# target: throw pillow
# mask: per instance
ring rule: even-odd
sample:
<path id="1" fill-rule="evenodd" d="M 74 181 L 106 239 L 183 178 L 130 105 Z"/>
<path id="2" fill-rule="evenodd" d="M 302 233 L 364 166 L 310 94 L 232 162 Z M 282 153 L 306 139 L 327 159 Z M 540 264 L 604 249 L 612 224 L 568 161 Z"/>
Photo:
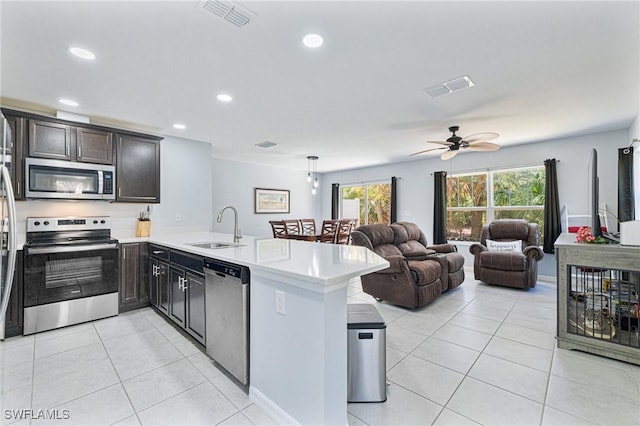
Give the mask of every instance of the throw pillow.
<path id="1" fill-rule="evenodd" d="M 486 241 L 487 247 L 489 251 L 508 252 L 522 252 L 522 241 L 520 240 L 504 242 L 500 242 L 487 239 Z"/>

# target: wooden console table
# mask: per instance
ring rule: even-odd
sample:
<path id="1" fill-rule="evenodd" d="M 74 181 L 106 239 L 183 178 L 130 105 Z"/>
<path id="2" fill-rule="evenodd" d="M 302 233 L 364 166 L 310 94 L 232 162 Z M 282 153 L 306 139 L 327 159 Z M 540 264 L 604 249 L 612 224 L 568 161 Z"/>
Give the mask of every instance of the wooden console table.
<path id="1" fill-rule="evenodd" d="M 557 297 L 558 313 L 557 344 L 559 348 L 579 350 L 620 360 L 640 365 L 640 344 L 638 335 L 640 328 L 640 247 L 624 246 L 617 244 L 594 244 L 576 243 L 575 234 L 564 233 L 554 242 L 557 260 Z"/>

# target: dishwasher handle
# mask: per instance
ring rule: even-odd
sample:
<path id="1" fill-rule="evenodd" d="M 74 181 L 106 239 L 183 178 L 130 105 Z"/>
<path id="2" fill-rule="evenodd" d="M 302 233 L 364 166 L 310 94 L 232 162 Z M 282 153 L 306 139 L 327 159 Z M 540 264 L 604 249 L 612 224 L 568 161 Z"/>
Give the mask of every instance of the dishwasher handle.
<path id="1" fill-rule="evenodd" d="M 249 283 L 250 277 L 250 272 L 248 267 L 214 259 L 204 259 L 204 268 L 219 276 L 227 278 L 234 278 L 240 280 L 244 284 Z"/>

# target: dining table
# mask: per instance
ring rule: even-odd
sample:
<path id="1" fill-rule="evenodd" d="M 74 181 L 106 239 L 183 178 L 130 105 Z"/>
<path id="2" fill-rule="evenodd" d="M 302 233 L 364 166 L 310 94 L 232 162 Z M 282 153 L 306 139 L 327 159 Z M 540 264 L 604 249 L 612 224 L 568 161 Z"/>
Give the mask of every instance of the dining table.
<path id="1" fill-rule="evenodd" d="M 304 232 L 300 233 L 287 233 L 284 237 L 284 238 L 305 241 L 320 241 L 321 235 L 323 235 L 319 233 L 307 232 Z"/>

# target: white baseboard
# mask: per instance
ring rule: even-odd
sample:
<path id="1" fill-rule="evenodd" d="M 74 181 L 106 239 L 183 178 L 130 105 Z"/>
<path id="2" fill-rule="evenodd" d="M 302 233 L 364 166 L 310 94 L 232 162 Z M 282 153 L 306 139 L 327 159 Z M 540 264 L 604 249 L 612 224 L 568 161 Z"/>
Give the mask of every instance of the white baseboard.
<path id="1" fill-rule="evenodd" d="M 251 386 L 249 388 L 249 398 L 261 408 L 280 425 L 301 425 L 297 421 L 281 408 L 258 390 Z"/>
<path id="2" fill-rule="evenodd" d="M 555 284 L 557 283 L 557 279 L 556 276 L 538 275 L 538 281 L 543 281 L 551 284 Z"/>

